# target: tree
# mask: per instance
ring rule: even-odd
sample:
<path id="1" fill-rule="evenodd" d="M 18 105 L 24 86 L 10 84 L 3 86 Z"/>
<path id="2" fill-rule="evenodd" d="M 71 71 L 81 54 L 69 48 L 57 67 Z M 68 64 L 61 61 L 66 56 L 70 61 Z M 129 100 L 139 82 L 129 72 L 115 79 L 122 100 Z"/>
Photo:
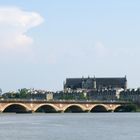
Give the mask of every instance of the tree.
<path id="1" fill-rule="evenodd" d="M 25 88 L 17 90 L 19 91 L 19 96 L 21 99 L 25 98 L 23 99 L 27 98 L 28 94 L 28 89 Z"/>

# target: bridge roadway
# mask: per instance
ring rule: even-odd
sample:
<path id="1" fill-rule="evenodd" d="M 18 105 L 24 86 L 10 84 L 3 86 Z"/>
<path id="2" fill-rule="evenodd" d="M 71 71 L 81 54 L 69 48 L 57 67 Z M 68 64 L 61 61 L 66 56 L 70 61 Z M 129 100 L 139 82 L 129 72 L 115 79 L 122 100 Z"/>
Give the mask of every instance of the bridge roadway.
<path id="1" fill-rule="evenodd" d="M 132 110 L 127 107 L 128 106 L 131 104 L 128 102 L 117 102 L 97 101 L 55 101 L 37 100 L 0 100 L 0 112 L 12 112 L 19 113 L 36 112 L 52 113 L 61 112 L 71 112 L 75 113 L 82 112 L 114 112 L 125 111 L 126 108 L 126 111 L 130 111 Z"/>

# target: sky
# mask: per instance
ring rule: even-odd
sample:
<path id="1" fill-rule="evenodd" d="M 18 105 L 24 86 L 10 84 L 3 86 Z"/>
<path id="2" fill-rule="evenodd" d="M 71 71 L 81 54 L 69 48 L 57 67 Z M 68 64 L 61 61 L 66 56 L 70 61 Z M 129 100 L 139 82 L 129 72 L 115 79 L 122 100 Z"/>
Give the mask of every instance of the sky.
<path id="1" fill-rule="evenodd" d="M 5 0 L 0 2 L 0 88 L 4 91 L 2 92 L 24 88 L 29 88 L 42 89 L 54 91 L 61 90 L 63 89 L 63 81 L 67 78 L 95 76 L 96 77 L 122 77 L 127 76 L 128 84 L 128 88 L 135 88 L 140 87 L 140 17 L 139 19 L 140 11 L 140 0 L 119 0 L 115 1 L 109 0 L 68 0 L 70 1 L 62 0 Z"/>

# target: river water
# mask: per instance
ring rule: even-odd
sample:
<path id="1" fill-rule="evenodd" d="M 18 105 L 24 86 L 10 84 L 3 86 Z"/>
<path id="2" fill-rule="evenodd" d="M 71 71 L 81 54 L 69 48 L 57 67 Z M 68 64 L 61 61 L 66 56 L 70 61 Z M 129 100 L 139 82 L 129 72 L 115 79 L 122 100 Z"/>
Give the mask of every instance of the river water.
<path id="1" fill-rule="evenodd" d="M 45 114 L 41 114 L 35 113 L 37 114 L 0 114 L 0 139 L 7 140 L 139 140 L 140 138 L 140 113 L 63 113 Z"/>

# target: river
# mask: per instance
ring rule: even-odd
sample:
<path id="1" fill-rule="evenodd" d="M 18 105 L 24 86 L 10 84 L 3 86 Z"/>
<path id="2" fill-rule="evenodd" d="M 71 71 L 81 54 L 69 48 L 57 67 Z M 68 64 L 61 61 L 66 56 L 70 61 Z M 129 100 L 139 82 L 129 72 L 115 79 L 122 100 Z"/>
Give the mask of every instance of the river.
<path id="1" fill-rule="evenodd" d="M 41 114 L 36 113 L 32 114 L 0 114 L 0 139 L 7 140 L 136 140 L 140 139 L 140 113 L 63 113 L 45 114 Z"/>

